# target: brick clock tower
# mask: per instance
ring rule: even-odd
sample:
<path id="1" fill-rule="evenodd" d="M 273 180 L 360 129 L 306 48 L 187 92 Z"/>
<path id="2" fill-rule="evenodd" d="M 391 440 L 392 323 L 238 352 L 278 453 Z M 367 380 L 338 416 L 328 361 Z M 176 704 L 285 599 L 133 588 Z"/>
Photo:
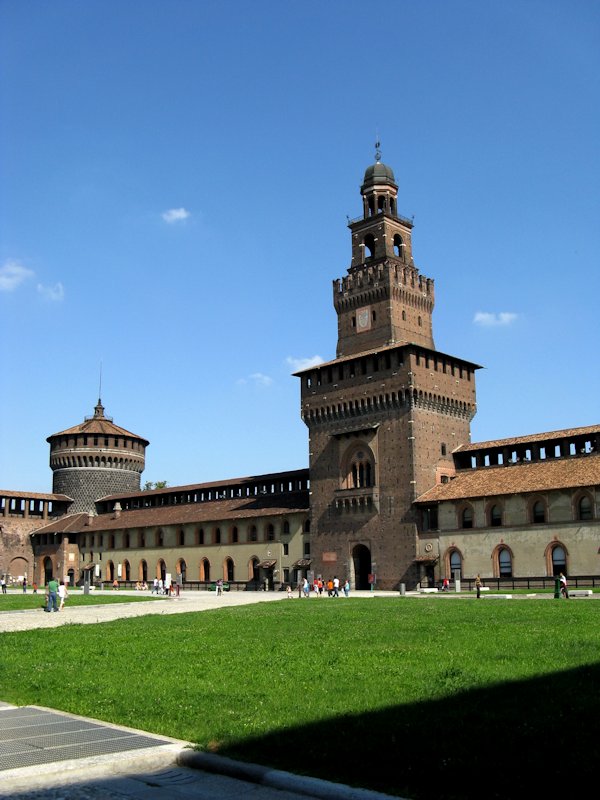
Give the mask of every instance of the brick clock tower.
<path id="1" fill-rule="evenodd" d="M 368 588 L 373 575 L 379 588 L 397 588 L 401 582 L 410 588 L 433 571 L 434 554 L 429 563 L 417 558 L 417 513 L 412 501 L 437 483 L 448 481 L 454 473 L 452 450 L 470 441 L 470 422 L 476 411 L 475 374 L 478 365 L 435 350 L 432 328 L 434 281 L 420 274 L 412 258 L 412 221 L 397 214 L 398 187 L 392 170 L 381 162 L 378 148 L 375 164 L 367 168 L 361 188 L 363 216 L 349 223 L 353 256 L 345 277 L 333 281 L 333 302 L 339 320 L 336 359 L 296 374 L 301 378 L 301 414 L 309 430 L 312 570 L 324 576 L 349 577 L 354 588 Z"/>

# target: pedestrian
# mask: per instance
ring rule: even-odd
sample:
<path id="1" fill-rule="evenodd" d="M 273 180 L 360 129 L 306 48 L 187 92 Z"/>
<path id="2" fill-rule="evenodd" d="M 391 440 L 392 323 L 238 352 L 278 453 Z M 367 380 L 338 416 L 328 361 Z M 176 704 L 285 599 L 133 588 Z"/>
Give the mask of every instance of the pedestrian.
<path id="1" fill-rule="evenodd" d="M 115 578 L 112 585 L 113 590 L 118 590 L 119 588 L 119 584 L 117 579 Z"/>
<path id="2" fill-rule="evenodd" d="M 307 578 L 305 577 L 303 581 L 303 592 L 305 597 L 309 599 L 310 587 L 310 586 Z"/>
<path id="3" fill-rule="evenodd" d="M 2 593 L 5 594 L 7 593 L 7 589 L 5 577 L 3 575 L 1 579 L 0 577 L 0 584 L 2 589 Z"/>
<path id="4" fill-rule="evenodd" d="M 59 585 L 57 579 L 53 577 L 51 577 L 48 583 L 48 601 L 46 610 L 50 612 L 59 610 L 58 601 L 58 591 Z"/>
<path id="5" fill-rule="evenodd" d="M 27 592 L 27 578 L 24 578 L 23 580 L 22 589 L 24 594 L 28 593 Z"/>
<path id="6" fill-rule="evenodd" d="M 152 594 L 158 594 L 159 584 L 158 578 L 154 577 L 153 583 Z"/>
<path id="7" fill-rule="evenodd" d="M 340 579 L 336 576 L 334 576 L 333 585 L 333 596 L 335 597 L 339 597 Z"/>
<path id="8" fill-rule="evenodd" d="M 34 581 L 32 585 L 33 590 L 33 594 L 37 594 L 38 592 L 38 587 L 36 582 Z"/>
<path id="9" fill-rule="evenodd" d="M 343 590 L 346 597 L 349 597 L 350 587 L 350 583 L 348 579 L 346 579 L 343 586 Z"/>
<path id="10" fill-rule="evenodd" d="M 327 589 L 328 595 L 330 598 L 333 594 L 333 587 L 334 589 L 333 581 L 330 577 L 327 582 Z"/>
<path id="11" fill-rule="evenodd" d="M 60 602 L 58 611 L 63 611 L 65 601 L 68 597 L 68 593 L 67 588 L 63 580 L 61 580 L 58 589 L 58 597 Z"/>
<path id="12" fill-rule="evenodd" d="M 561 572 L 559 576 L 560 584 L 560 591 L 562 595 L 565 599 L 569 599 L 568 586 L 566 576 Z"/>
<path id="13" fill-rule="evenodd" d="M 476 594 L 478 600 L 481 596 L 481 591 L 482 581 L 479 573 L 478 573 L 475 580 Z"/>
<path id="14" fill-rule="evenodd" d="M 322 596 L 323 592 L 324 584 L 322 578 L 319 578 L 318 581 L 318 592 L 319 596 Z"/>
<path id="15" fill-rule="evenodd" d="M 286 588 L 287 598 L 289 599 L 293 599 L 293 596 L 291 586 L 289 583 Z"/>
<path id="16" fill-rule="evenodd" d="M 442 584 L 442 591 L 447 592 L 449 589 L 449 581 L 447 577 L 444 577 Z"/>
<path id="17" fill-rule="evenodd" d="M 218 596 L 222 595 L 223 584 L 223 580 L 219 578 L 216 582 L 216 595 Z"/>

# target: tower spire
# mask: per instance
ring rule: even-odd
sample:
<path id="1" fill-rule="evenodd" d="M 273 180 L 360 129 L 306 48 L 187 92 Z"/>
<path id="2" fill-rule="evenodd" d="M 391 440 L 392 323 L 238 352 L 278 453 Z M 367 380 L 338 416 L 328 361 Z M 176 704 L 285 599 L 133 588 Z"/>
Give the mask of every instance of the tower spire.
<path id="1" fill-rule="evenodd" d="M 381 154 L 380 149 L 381 145 L 380 140 L 378 135 L 376 136 L 375 149 L 375 159 L 376 163 L 380 163 L 381 161 Z"/>

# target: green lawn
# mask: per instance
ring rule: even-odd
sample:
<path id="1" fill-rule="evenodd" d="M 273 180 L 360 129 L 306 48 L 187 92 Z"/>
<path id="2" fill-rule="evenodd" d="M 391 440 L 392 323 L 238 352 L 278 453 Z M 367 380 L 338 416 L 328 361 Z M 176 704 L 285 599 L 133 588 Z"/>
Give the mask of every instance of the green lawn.
<path id="1" fill-rule="evenodd" d="M 111 593 L 93 592 L 85 596 L 81 590 L 69 590 L 69 595 L 64 606 L 97 605 L 111 603 L 124 603 L 162 599 L 157 597 L 145 594 L 141 595 L 124 595 L 117 592 Z M 0 594 L 0 619 L 2 611 L 10 611 L 43 608 L 45 604 L 45 590 L 43 589 L 36 594 L 29 592 L 25 594 L 19 591 L 9 591 L 5 594 Z"/>
<path id="2" fill-rule="evenodd" d="M 437 598 L 401 599 L 369 598 L 321 602 L 280 602 L 170 616 L 152 616 L 102 624 L 3 634 L 3 656 L 0 662 L 0 699 L 17 704 L 39 704 L 176 737 L 228 756 L 412 798 L 533 798 L 567 789 L 572 797 L 588 780 L 595 781 L 599 755 L 600 671 L 599 603 L 595 601 L 513 600 L 439 602 Z"/>

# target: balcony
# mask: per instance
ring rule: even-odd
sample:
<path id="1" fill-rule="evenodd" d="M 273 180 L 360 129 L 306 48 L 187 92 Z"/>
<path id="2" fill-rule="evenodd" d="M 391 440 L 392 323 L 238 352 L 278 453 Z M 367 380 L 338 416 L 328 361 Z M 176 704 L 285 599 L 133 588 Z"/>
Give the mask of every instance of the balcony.
<path id="1" fill-rule="evenodd" d="M 370 514 L 379 513 L 379 490 L 375 487 L 360 487 L 362 488 L 340 489 L 335 491 L 333 503 L 333 506 L 337 514 L 352 513 Z"/>

